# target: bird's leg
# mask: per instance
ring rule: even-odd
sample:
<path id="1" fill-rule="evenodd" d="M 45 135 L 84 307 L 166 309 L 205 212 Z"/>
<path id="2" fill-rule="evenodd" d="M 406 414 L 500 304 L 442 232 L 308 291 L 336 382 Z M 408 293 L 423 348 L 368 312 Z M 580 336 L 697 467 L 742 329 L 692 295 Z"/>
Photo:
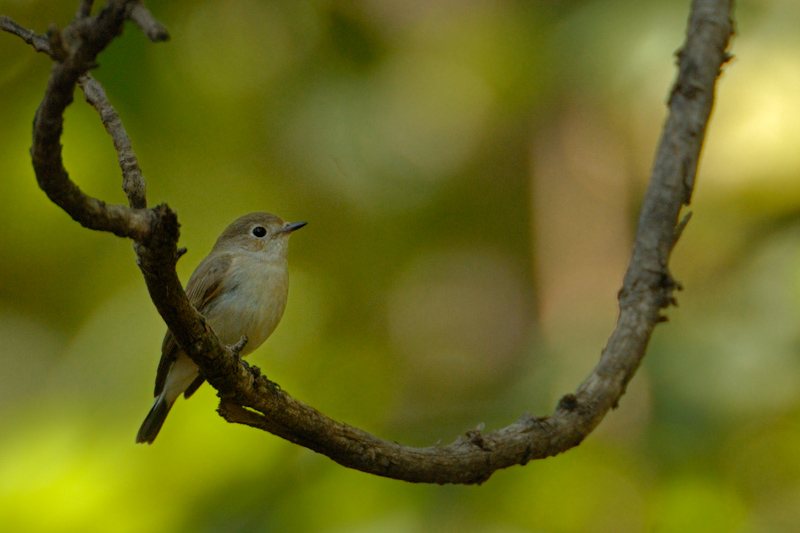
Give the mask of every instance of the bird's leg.
<path id="1" fill-rule="evenodd" d="M 248 338 L 247 335 L 242 335 L 237 343 L 233 345 L 229 345 L 225 347 L 232 353 L 232 355 L 238 360 L 243 362 L 241 355 L 241 352 L 244 348 L 248 342 Z"/>

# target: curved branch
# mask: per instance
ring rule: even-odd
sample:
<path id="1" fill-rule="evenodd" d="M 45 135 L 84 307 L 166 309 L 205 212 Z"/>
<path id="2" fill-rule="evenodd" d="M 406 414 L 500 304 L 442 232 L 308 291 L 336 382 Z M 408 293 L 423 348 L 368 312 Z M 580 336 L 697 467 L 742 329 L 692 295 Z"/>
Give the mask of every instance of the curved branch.
<path id="1" fill-rule="evenodd" d="M 475 429 L 454 443 L 440 448 L 412 448 L 380 440 L 356 428 L 336 422 L 280 391 L 271 389 L 265 380 L 253 381 L 243 378 L 236 390 L 253 387 L 252 393 L 221 401 L 220 413 L 229 421 L 258 427 L 324 454 L 343 465 L 379 475 L 417 482 L 454 483 L 482 483 L 496 470 L 561 453 L 580 443 L 601 421 L 607 412 L 616 406 L 640 364 L 655 326 L 666 319 L 659 312 L 675 302 L 671 293 L 680 286 L 672 279 L 667 267 L 670 254 L 686 222 L 677 222 L 682 206 L 689 203 L 706 128 L 713 106 L 715 85 L 723 64 L 729 60 L 726 50 L 732 33 L 731 0 L 695 0 L 692 5 L 686 43 L 678 55 L 679 73 L 669 101 L 669 116 L 659 143 L 649 186 L 644 200 L 632 256 L 619 296 L 620 312 L 617 325 L 602 354 L 599 364 L 573 395 L 564 396 L 551 417 L 533 417 L 526 414 L 510 426 L 484 434 Z"/>
<path id="2" fill-rule="evenodd" d="M 45 95 L 36 113 L 31 154 L 38 183 L 52 201 L 61 207 L 74 219 L 87 228 L 109 232 L 134 239 L 138 265 L 141 269 L 153 302 L 180 344 L 189 353 L 202 353 L 203 357 L 216 358 L 232 355 L 219 342 L 202 317 L 188 301 L 175 269 L 176 262 L 185 250 L 178 250 L 179 226 L 176 213 L 164 204 L 150 210 L 146 208 L 146 186 L 130 141 L 118 115 L 108 101 L 102 86 L 87 73 L 94 66 L 96 57 L 122 31 L 125 20 L 132 19 L 155 41 L 168 39 L 168 34 L 146 9 L 141 0 L 110 0 L 96 16 L 89 17 L 92 1 L 83 0 L 74 20 L 62 33 L 52 27 L 45 38 L 21 27 L 6 17 L 2 19 L 3 29 L 19 36 L 55 60 Z M 113 140 L 123 175 L 123 186 L 131 206 L 111 205 L 87 195 L 72 181 L 63 165 L 60 140 L 65 109 L 72 102 L 75 83 L 80 83 L 86 99 L 98 112 L 104 125 Z"/>
<path id="3" fill-rule="evenodd" d="M 157 41 L 161 31 L 140 0 L 112 0 L 94 17 L 89 16 L 92 1 L 84 0 L 74 21 L 62 33 L 52 29 L 46 38 L 17 26 L 5 17 L 0 20 L 0 29 L 14 33 L 56 60 L 42 104 L 36 114 L 32 155 L 38 182 L 50 198 L 84 226 L 132 238 L 136 243 L 137 259 L 154 303 L 183 350 L 198 364 L 207 380 L 220 392 L 220 413 L 226 420 L 259 428 L 326 455 L 345 466 L 383 476 L 415 482 L 450 483 L 481 483 L 498 469 L 561 453 L 580 443 L 617 404 L 640 364 L 653 329 L 664 320 L 659 311 L 674 303 L 672 292 L 678 287 L 667 269 L 668 259 L 685 222 L 678 224 L 679 211 L 691 198 L 697 164 L 714 97 L 714 87 L 722 65 L 729 59 L 725 51 L 733 29 L 730 17 L 732 0 L 693 0 L 686 43 L 679 55 L 679 73 L 669 103 L 670 114 L 660 141 L 650 183 L 644 201 L 631 262 L 619 295 L 620 311 L 618 323 L 594 371 L 574 393 L 563 397 L 551 417 L 536 417 L 526 414 L 510 426 L 483 434 L 479 427 L 446 447 L 414 448 L 384 441 L 357 428 L 333 420 L 282 391 L 220 342 L 187 300 L 174 268 L 182 250 L 177 249 L 179 230 L 177 215 L 167 205 L 145 210 L 144 181 L 119 118 L 87 75 L 98 53 L 120 32 L 125 19 L 132 18 Z M 87 196 L 70 180 L 62 163 L 60 141 L 64 109 L 71 103 L 74 86 L 81 79 L 88 100 L 99 112 L 117 147 L 131 208 L 106 203 Z"/>
<path id="4" fill-rule="evenodd" d="M 127 16 L 128 6 L 126 1 L 112 1 L 95 17 L 85 17 L 86 4 L 82 4 L 76 19 L 62 32 L 52 27 L 48 34 L 49 55 L 57 60 L 52 69 L 45 95 L 37 111 L 34 121 L 33 144 L 31 151 L 32 161 L 39 185 L 53 202 L 60 206 L 74 219 L 87 228 L 106 231 L 141 242 L 148 241 L 154 219 L 152 212 L 142 209 L 147 204 L 138 201 L 135 209 L 119 205 L 109 205 L 84 193 L 70 178 L 63 164 L 60 140 L 63 128 L 63 114 L 67 106 L 72 103 L 75 85 L 95 64 L 95 58 L 121 31 Z"/>
<path id="5" fill-rule="evenodd" d="M 90 17 L 93 0 L 82 0 L 73 22 L 61 32 L 51 26 L 46 37 L 24 28 L 5 16 L 0 17 L 0 29 L 19 36 L 37 51 L 47 54 L 55 61 L 44 97 L 36 113 L 31 154 L 38 183 L 49 198 L 85 227 L 133 239 L 139 266 L 155 306 L 185 352 L 201 363 L 201 369 L 222 360 L 225 373 L 236 374 L 234 368 L 247 371 L 232 350 L 222 345 L 204 319 L 188 301 L 175 269 L 176 263 L 185 250 L 178 248 L 179 226 L 176 213 L 164 204 L 150 210 L 146 208 L 146 185 L 128 136 L 117 113 L 108 101 L 102 86 L 88 74 L 97 56 L 122 30 L 126 20 L 131 19 L 154 41 L 166 41 L 170 36 L 148 11 L 141 0 L 110 0 L 96 16 Z M 97 110 L 106 129 L 113 141 L 123 175 L 123 186 L 131 206 L 111 205 L 85 194 L 70 178 L 63 164 L 60 140 L 63 127 L 63 113 L 72 100 L 76 83 L 80 83 L 87 102 Z"/>

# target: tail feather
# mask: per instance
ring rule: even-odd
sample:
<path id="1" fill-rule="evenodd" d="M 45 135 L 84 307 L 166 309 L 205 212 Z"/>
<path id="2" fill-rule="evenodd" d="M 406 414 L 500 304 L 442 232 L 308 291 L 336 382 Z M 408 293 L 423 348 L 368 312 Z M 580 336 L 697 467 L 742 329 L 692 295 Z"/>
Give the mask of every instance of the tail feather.
<path id="1" fill-rule="evenodd" d="M 136 443 L 145 443 L 152 444 L 159 432 L 173 404 L 167 402 L 162 394 L 155 401 L 150 411 L 146 417 L 140 428 L 136 438 Z"/>

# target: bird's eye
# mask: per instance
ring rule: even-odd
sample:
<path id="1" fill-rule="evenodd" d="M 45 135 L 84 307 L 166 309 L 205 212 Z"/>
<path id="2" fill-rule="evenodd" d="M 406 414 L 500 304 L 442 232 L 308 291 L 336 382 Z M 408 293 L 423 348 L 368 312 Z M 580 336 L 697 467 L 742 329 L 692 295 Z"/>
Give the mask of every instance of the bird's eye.
<path id="1" fill-rule="evenodd" d="M 267 234 L 267 230 L 263 227 L 262 226 L 258 226 L 254 228 L 253 227 L 252 233 L 254 236 L 259 238 L 263 237 Z"/>

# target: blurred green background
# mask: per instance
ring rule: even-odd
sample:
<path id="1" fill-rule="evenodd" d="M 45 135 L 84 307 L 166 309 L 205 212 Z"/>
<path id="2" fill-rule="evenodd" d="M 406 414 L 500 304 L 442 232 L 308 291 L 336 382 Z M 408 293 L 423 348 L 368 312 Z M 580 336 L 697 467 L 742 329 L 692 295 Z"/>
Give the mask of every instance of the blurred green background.
<path id="1" fill-rule="evenodd" d="M 689 1 L 365 0 L 357 1 L 177 0 L 150 5 L 173 35 L 170 43 L 151 45 L 132 24 L 103 56 L 96 73 L 123 119 L 147 179 L 149 204 L 167 202 L 179 212 L 185 254 L 178 271 L 185 281 L 227 223 L 247 212 L 263 209 L 310 225 L 292 237 L 290 303 L 276 334 L 249 359 L 290 393 L 333 417 L 403 444 L 448 443 L 480 422 L 495 430 L 528 411 L 544 416 L 591 371 L 616 320 L 616 300 L 675 69 L 673 54 L 683 42 Z M 164 326 L 150 302 L 129 242 L 79 227 L 37 188 L 29 159 L 31 121 L 46 84 L 51 61 L 9 34 L 0 35 L 0 519 L 7 532 L 275 531 L 346 532 L 755 532 L 800 531 L 800 36 L 800 4 L 795 0 L 737 1 L 736 58 L 724 71 L 699 173 L 692 220 L 674 254 L 672 272 L 685 285 L 621 404 L 581 446 L 559 457 L 501 471 L 480 487 L 412 485 L 355 472 L 263 432 L 227 424 L 215 412 L 215 392 L 206 384 L 189 402 L 179 401 L 154 446 L 134 445 L 135 434 L 149 407 Z M 125 202 L 115 154 L 97 116 L 78 93 L 67 114 L 63 143 L 67 168 L 84 191 L 110 202 Z M 70 22 L 78 0 L 0 0 L 0 13 L 38 31 Z"/>

